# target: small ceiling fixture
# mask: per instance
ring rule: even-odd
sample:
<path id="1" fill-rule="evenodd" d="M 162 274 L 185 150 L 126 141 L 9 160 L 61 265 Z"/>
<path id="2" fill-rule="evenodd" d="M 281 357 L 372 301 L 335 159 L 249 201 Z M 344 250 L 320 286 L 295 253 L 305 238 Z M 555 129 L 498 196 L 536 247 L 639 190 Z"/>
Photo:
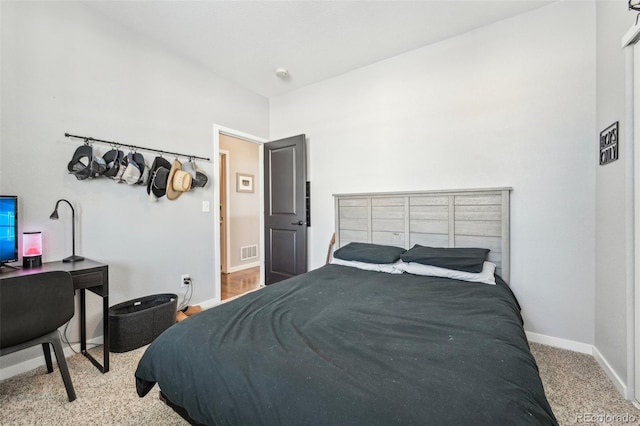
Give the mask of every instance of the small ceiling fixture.
<path id="1" fill-rule="evenodd" d="M 290 75 L 288 70 L 282 67 L 280 67 L 275 70 L 275 75 L 280 78 L 282 79 L 286 79 L 289 78 Z"/>

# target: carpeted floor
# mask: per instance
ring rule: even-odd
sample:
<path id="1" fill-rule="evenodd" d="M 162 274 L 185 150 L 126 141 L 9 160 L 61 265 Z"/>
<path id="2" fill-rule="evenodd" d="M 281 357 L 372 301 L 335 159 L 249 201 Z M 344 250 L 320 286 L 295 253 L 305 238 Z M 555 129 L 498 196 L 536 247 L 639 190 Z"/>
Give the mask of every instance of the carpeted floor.
<path id="1" fill-rule="evenodd" d="M 531 343 L 531 350 L 536 359 L 548 400 L 560 425 L 590 424 L 607 425 L 640 425 L 640 411 L 630 402 L 623 398 L 592 356 L 539 344 Z"/>
<path id="2" fill-rule="evenodd" d="M 145 347 L 130 352 L 110 354 L 111 371 L 103 375 L 81 355 L 74 355 L 67 360 L 78 399 L 69 404 L 58 369 L 48 375 L 44 366 L 31 371 L 0 382 L 0 425 L 183 425 L 188 424 L 158 399 L 158 392 L 154 389 L 144 398 L 139 398 L 136 393 L 133 374 Z M 640 425 L 640 411 L 619 394 L 594 359 L 590 356 L 538 344 L 531 344 L 531 348 L 539 366 L 548 399 L 561 425 L 587 424 L 612 425 Z"/>
<path id="3" fill-rule="evenodd" d="M 103 375 L 84 356 L 77 354 L 67 358 L 70 373 L 77 396 L 75 401 L 69 403 L 60 373 L 54 360 L 54 371 L 48 375 L 44 365 L 32 371 L 15 376 L 0 382 L 0 425 L 157 425 L 189 425 L 184 420 L 158 398 L 158 392 L 154 389 L 144 398 L 139 398 L 136 392 L 134 374 L 138 362 L 146 347 L 124 353 L 110 353 L 110 371 Z M 102 360 L 101 346 L 94 356 Z"/>

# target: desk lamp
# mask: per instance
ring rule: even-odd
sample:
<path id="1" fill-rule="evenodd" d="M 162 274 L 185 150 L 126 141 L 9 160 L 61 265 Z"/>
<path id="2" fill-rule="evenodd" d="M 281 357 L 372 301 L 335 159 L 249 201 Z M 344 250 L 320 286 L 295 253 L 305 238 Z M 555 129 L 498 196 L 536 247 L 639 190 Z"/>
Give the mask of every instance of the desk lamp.
<path id="1" fill-rule="evenodd" d="M 72 212 L 72 255 L 64 259 L 63 258 L 63 262 L 73 262 L 80 261 L 84 260 L 84 257 L 78 256 L 75 253 L 75 211 L 72 205 L 68 200 L 64 199 L 60 199 L 56 202 L 54 210 L 50 216 L 50 219 L 55 220 L 59 219 L 58 212 L 58 207 L 59 203 L 63 201 L 67 203 L 70 207 Z"/>

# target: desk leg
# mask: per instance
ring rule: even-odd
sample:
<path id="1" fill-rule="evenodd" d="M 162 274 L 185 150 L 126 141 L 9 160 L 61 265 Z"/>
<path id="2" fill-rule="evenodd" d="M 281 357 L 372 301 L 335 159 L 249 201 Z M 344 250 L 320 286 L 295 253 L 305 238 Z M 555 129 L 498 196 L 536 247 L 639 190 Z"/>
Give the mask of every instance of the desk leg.
<path id="1" fill-rule="evenodd" d="M 86 326 L 86 298 L 85 289 L 80 289 L 80 319 L 81 323 L 80 327 L 81 353 L 97 368 L 103 373 L 109 372 L 109 344 L 108 307 L 108 297 L 102 297 L 103 301 L 103 334 L 104 338 L 103 351 L 103 366 L 87 351 Z"/>
<path id="2" fill-rule="evenodd" d="M 81 353 L 86 354 L 87 345 L 86 344 L 86 318 L 85 289 L 80 289 L 80 337 Z"/>
<path id="3" fill-rule="evenodd" d="M 104 338 L 103 351 L 103 365 L 104 363 L 103 373 L 109 372 L 109 355 L 110 349 L 109 342 L 110 338 L 109 331 L 109 317 L 108 313 L 109 311 L 109 307 L 108 296 L 103 296 L 103 334 Z"/>

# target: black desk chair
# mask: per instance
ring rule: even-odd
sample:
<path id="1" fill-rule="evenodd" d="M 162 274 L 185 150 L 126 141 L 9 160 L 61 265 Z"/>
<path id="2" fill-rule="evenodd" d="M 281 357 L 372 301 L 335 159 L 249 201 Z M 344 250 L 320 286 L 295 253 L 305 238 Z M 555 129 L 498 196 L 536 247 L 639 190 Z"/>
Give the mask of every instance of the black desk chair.
<path id="1" fill-rule="evenodd" d="M 67 322 L 74 314 L 74 289 L 72 279 L 68 272 L 56 271 L 52 272 L 12 277 L 0 280 L 0 356 L 11 353 L 36 345 L 41 344 L 43 348 L 48 374 L 53 371 L 49 344 L 53 345 L 54 351 L 66 390 L 69 401 L 76 400 L 76 395 L 71 380 L 62 347 L 58 328 Z"/>

